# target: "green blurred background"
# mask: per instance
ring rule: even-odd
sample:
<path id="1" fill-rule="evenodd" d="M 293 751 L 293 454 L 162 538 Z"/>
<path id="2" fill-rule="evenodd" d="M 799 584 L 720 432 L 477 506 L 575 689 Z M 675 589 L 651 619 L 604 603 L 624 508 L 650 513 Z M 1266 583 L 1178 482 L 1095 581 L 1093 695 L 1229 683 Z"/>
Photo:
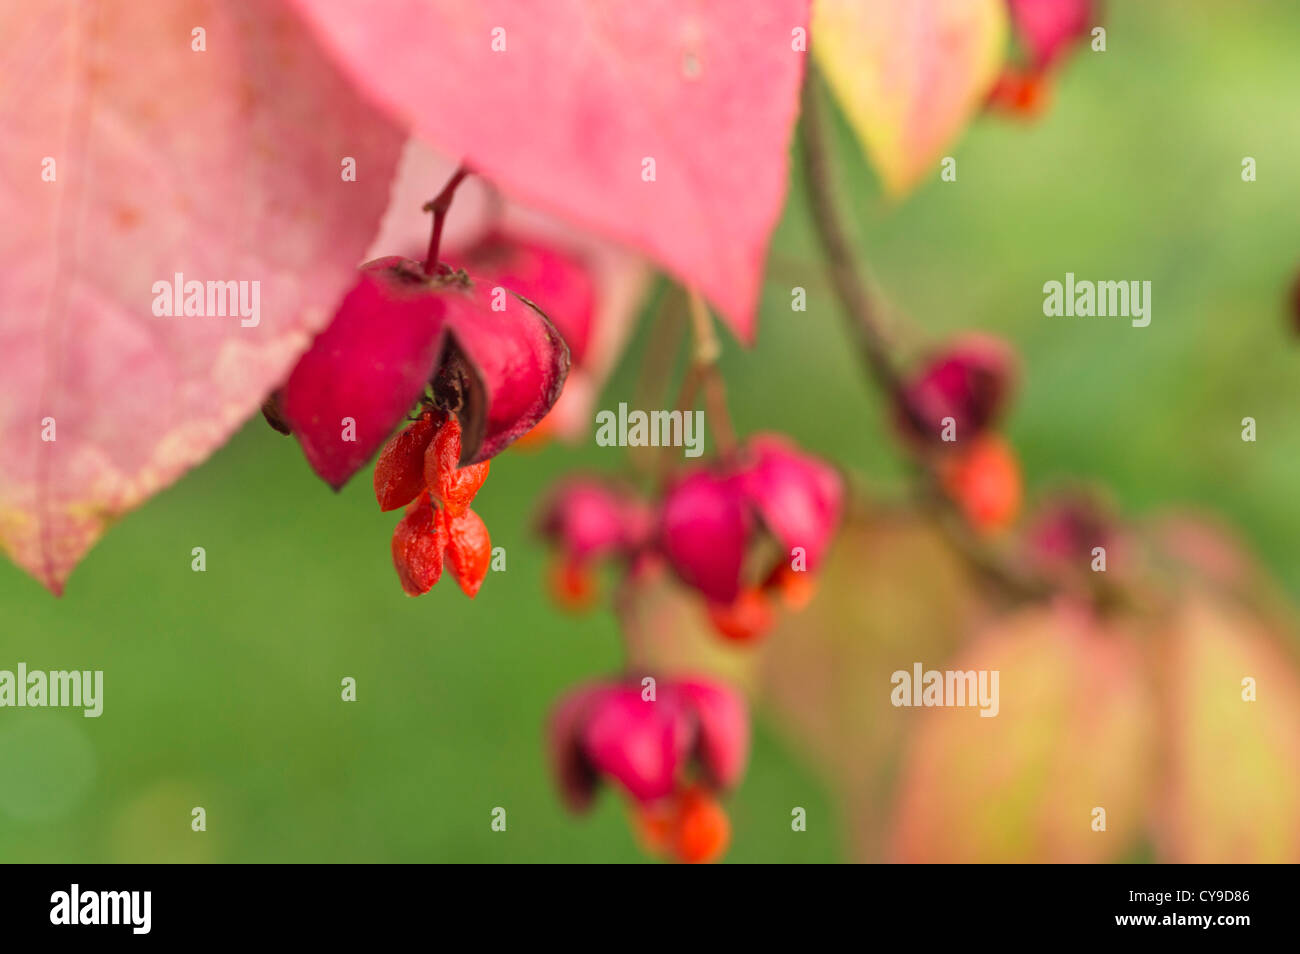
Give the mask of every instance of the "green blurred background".
<path id="1" fill-rule="evenodd" d="M 606 791 L 590 819 L 573 819 L 560 810 L 544 758 L 542 727 L 549 705 L 572 684 L 620 666 L 619 634 L 607 608 L 576 619 L 551 608 L 542 585 L 546 555 L 530 531 L 538 495 L 558 476 L 576 469 L 617 471 L 622 451 L 587 446 L 502 455 L 475 505 L 508 558 L 472 604 L 448 581 L 417 601 L 402 596 L 388 558 L 393 515 L 379 514 L 364 473 L 336 497 L 311 475 L 298 449 L 255 419 L 208 462 L 114 528 L 76 572 L 60 601 L 8 564 L 0 565 L 0 667 L 105 669 L 105 714 L 94 721 L 73 710 L 0 710 L 0 861 L 641 861 L 618 797 Z M 1284 293 L 1300 261 L 1300 5 L 1192 2 L 1110 3 L 1106 53 L 1079 52 L 1068 65 L 1048 113 L 1033 125 L 981 117 L 957 146 L 958 181 L 927 183 L 900 206 L 887 204 L 844 124 L 836 122 L 839 177 L 873 277 L 893 309 L 932 339 L 973 327 L 1004 335 L 1022 350 L 1025 376 L 1006 430 L 1022 456 L 1030 494 L 1069 478 L 1105 484 L 1128 516 L 1185 504 L 1210 509 L 1234 522 L 1294 596 L 1300 596 L 1300 509 L 1292 502 L 1300 480 L 1300 345 L 1284 320 Z M 758 346 L 746 353 L 729 341 L 723 363 L 738 428 L 785 430 L 807 447 L 901 490 L 901 472 L 875 392 L 856 366 L 815 251 L 796 163 L 786 213 L 773 241 Z M 735 830 L 729 861 L 843 860 L 848 856 L 831 793 L 760 712 L 750 772 L 729 805 Z M 1144 330 L 1119 319 L 1045 319 L 1041 285 L 1070 271 L 1080 278 L 1151 280 L 1154 319 Z M 649 330 L 641 326 L 599 406 L 630 400 Z M 790 831 L 790 805 L 808 808 L 808 832 Z M 808 312 L 790 312 L 790 289 L 808 289 Z M 358 702 L 340 702 L 340 679 L 357 679 Z M 1242 417 L 1257 418 L 1258 442 L 1240 441 Z M 190 831 L 191 807 L 207 809 L 207 832 Z M 207 548 L 207 572 L 190 571 L 193 546 Z M 1241 181 L 1242 157 L 1258 160 L 1258 182 Z M 490 831 L 493 807 L 507 808 L 507 832 Z"/>

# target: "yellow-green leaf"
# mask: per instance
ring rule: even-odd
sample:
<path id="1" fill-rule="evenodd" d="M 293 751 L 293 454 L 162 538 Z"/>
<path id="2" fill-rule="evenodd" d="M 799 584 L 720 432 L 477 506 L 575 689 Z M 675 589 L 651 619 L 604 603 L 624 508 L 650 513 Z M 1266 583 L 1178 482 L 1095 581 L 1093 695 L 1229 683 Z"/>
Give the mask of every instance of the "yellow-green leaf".
<path id="1" fill-rule="evenodd" d="M 1156 673 L 1164 688 L 1164 727 L 1166 784 L 1157 819 L 1161 860 L 1189 863 L 1279 863 L 1300 861 L 1300 683 L 1294 646 L 1276 628 L 1224 603 L 1193 596 L 1175 623 Z"/>
<path id="2" fill-rule="evenodd" d="M 1087 863 L 1119 860 L 1132 851 L 1144 828 L 1150 789 L 1153 707 L 1136 640 L 1124 629 L 1094 622 L 1085 611 L 1054 607 L 1029 609 L 994 626 L 952 662 L 925 668 L 998 671 L 998 715 L 986 718 L 973 707 L 907 709 L 916 727 L 905 753 L 894 825 L 893 858 L 910 862 L 1054 862 Z"/>
<path id="3" fill-rule="evenodd" d="M 811 43 L 817 63 L 889 194 L 902 195 L 933 169 L 945 150 L 959 135 L 986 95 L 1003 61 L 1008 20 L 1003 0 L 817 0 L 813 12 Z"/>

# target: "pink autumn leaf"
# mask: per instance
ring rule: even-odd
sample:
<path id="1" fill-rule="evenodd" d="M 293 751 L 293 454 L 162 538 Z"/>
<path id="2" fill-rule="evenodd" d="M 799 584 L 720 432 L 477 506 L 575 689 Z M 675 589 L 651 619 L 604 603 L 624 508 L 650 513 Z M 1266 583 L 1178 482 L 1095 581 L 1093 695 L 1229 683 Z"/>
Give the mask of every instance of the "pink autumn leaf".
<path id="1" fill-rule="evenodd" d="M 562 439 L 576 442 L 590 434 L 595 400 L 624 348 L 649 280 L 648 270 L 640 257 L 610 241 L 507 198 L 480 176 L 470 176 L 459 188 L 447 218 L 441 244 L 446 261 L 455 265 L 464 255 L 473 255 L 494 232 L 545 247 L 580 264 L 595 286 L 591 313 L 585 322 L 569 312 L 572 299 L 565 288 L 554 299 L 545 288 L 505 286 L 533 300 L 555 324 L 571 348 L 572 365 L 561 396 L 546 418 L 546 427 Z M 393 254 L 422 254 L 428 242 L 429 218 L 420 208 L 454 173 L 459 163 L 412 139 L 407 143 L 391 193 L 391 199 L 369 257 Z M 573 324 L 587 327 L 582 340 L 575 339 Z"/>
<path id="2" fill-rule="evenodd" d="M 787 177 L 787 148 L 796 113 L 805 54 L 791 41 L 795 30 L 807 28 L 807 0 L 722 0 L 698 5 L 666 0 L 611 4 L 572 0 L 537 3 L 524 0 L 395 0 L 361 5 L 342 0 L 294 0 L 298 8 L 362 89 L 436 147 L 466 161 L 512 196 L 642 250 L 686 283 L 696 286 L 716 304 L 740 338 L 752 340 L 764 256 L 783 203 Z"/>
<path id="3" fill-rule="evenodd" d="M 0 91 L 6 145 L 0 157 L 0 249 L 7 269 L 0 291 L 0 341 L 5 383 L 0 404 L 0 540 L 13 560 L 57 593 L 76 564 L 111 522 L 212 453 L 257 407 L 331 315 L 381 214 L 403 137 L 356 96 L 282 3 L 40 4 L 0 2 L 0 54 L 7 77 Z M 244 282 L 243 310 L 233 317 L 163 316 L 177 274 L 186 282 Z M 348 160 L 355 160 L 355 182 L 342 177 Z M 207 289 L 191 310 L 208 311 Z M 199 25 L 204 29 L 202 51 L 191 33 Z"/>

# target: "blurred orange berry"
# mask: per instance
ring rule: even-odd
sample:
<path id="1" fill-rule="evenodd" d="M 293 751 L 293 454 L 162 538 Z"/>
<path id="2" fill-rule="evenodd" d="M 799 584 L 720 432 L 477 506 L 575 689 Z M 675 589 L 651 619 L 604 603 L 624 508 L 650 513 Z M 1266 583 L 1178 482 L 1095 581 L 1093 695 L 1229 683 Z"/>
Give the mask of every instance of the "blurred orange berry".
<path id="1" fill-rule="evenodd" d="M 1022 489 L 1020 467 L 1014 451 L 1004 439 L 995 435 L 985 435 L 940 463 L 939 468 L 941 482 L 945 490 L 958 505 L 969 523 L 979 531 L 992 533 L 1006 528 L 1016 519 L 1021 505 Z"/>
<path id="2" fill-rule="evenodd" d="M 527 453 L 534 453 L 539 451 L 549 444 L 554 436 L 555 427 L 549 412 L 537 425 L 520 437 L 511 445 L 513 449 Z"/>
<path id="3" fill-rule="evenodd" d="M 552 563 L 548 575 L 548 588 L 553 598 L 562 608 L 571 612 L 582 612 L 590 609 L 596 601 L 597 587 L 592 570 L 586 565 L 562 557 Z"/>
<path id="4" fill-rule="evenodd" d="M 998 78 L 988 96 L 987 104 L 990 109 L 1023 119 L 1032 119 L 1044 112 L 1050 101 L 1050 78 L 1039 72 L 1023 72 L 1007 67 Z"/>
<path id="5" fill-rule="evenodd" d="M 648 853 L 656 855 L 667 855 L 672 853 L 677 814 L 676 797 L 644 805 L 634 805 L 632 811 L 633 827 L 644 848 Z"/>
<path id="6" fill-rule="evenodd" d="M 676 855 L 680 861 L 691 864 L 712 862 L 721 857 L 729 845 L 731 830 L 728 816 L 715 798 L 706 790 L 695 786 L 681 793 L 679 815 L 676 836 Z"/>
<path id="7" fill-rule="evenodd" d="M 728 816 L 712 793 L 700 786 L 690 786 L 659 802 L 636 807 L 633 812 L 634 827 L 643 844 L 653 854 L 670 856 L 683 863 L 710 863 L 721 857 L 729 846 L 731 831 Z"/>
<path id="8" fill-rule="evenodd" d="M 735 600 L 729 604 L 710 602 L 708 608 L 710 619 L 716 631 L 725 638 L 740 643 L 750 642 L 764 635 L 774 624 L 774 615 L 770 602 L 762 590 L 756 587 L 751 587 L 742 590 Z"/>
<path id="9" fill-rule="evenodd" d="M 813 575 L 806 571 L 797 571 L 786 563 L 780 563 L 772 572 L 764 584 L 764 589 L 775 592 L 779 597 L 786 608 L 793 611 L 799 611 L 805 608 L 811 601 L 816 592 L 816 581 Z"/>

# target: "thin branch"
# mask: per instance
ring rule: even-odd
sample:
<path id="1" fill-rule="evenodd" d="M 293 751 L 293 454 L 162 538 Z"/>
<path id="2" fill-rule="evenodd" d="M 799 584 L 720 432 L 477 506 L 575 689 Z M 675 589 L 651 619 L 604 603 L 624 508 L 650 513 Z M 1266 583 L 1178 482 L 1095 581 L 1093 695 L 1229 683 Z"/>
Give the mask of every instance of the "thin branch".
<path id="1" fill-rule="evenodd" d="M 726 456 L 733 451 L 737 443 L 726 400 L 725 385 L 717 364 L 721 351 L 713 321 L 701 296 L 693 288 L 688 290 L 688 302 L 691 316 L 692 338 L 692 363 L 683 387 L 683 395 L 679 405 L 685 411 L 693 407 L 698 389 L 702 388 L 706 413 L 720 454 Z"/>
<path id="2" fill-rule="evenodd" d="M 831 284 L 840 300 L 860 355 L 888 396 L 897 397 L 901 392 L 901 381 L 891 357 L 886 335 L 880 324 L 875 305 L 857 267 L 857 254 L 841 219 L 835 192 L 821 104 L 819 76 L 810 67 L 803 86 L 800 142 L 804 159 L 804 179 L 815 230 L 824 250 Z"/>
<path id="3" fill-rule="evenodd" d="M 664 406 L 671 398 L 669 391 L 673 374 L 685 332 L 685 302 L 677 287 L 673 285 L 666 288 L 649 319 L 651 331 L 634 389 L 634 406 L 639 408 Z M 660 458 L 659 449 L 648 446 L 628 447 L 628 457 L 633 473 L 663 476 L 662 467 L 657 467 Z"/>
<path id="4" fill-rule="evenodd" d="M 912 403 L 903 399 L 903 384 L 879 318 L 879 311 L 859 270 L 857 254 L 842 217 L 836 193 L 822 107 L 820 76 L 810 67 L 803 86 L 800 140 L 804 162 L 804 179 L 813 223 L 825 255 L 829 278 L 864 366 L 884 391 L 891 405 L 908 414 Z M 1024 572 L 978 538 L 955 512 L 951 501 L 937 486 L 932 462 L 922 454 L 912 454 L 920 469 L 921 496 L 954 548 L 966 558 L 978 573 L 997 583 L 1007 594 L 1016 598 L 1037 598 L 1051 590 L 1045 581 Z"/>

